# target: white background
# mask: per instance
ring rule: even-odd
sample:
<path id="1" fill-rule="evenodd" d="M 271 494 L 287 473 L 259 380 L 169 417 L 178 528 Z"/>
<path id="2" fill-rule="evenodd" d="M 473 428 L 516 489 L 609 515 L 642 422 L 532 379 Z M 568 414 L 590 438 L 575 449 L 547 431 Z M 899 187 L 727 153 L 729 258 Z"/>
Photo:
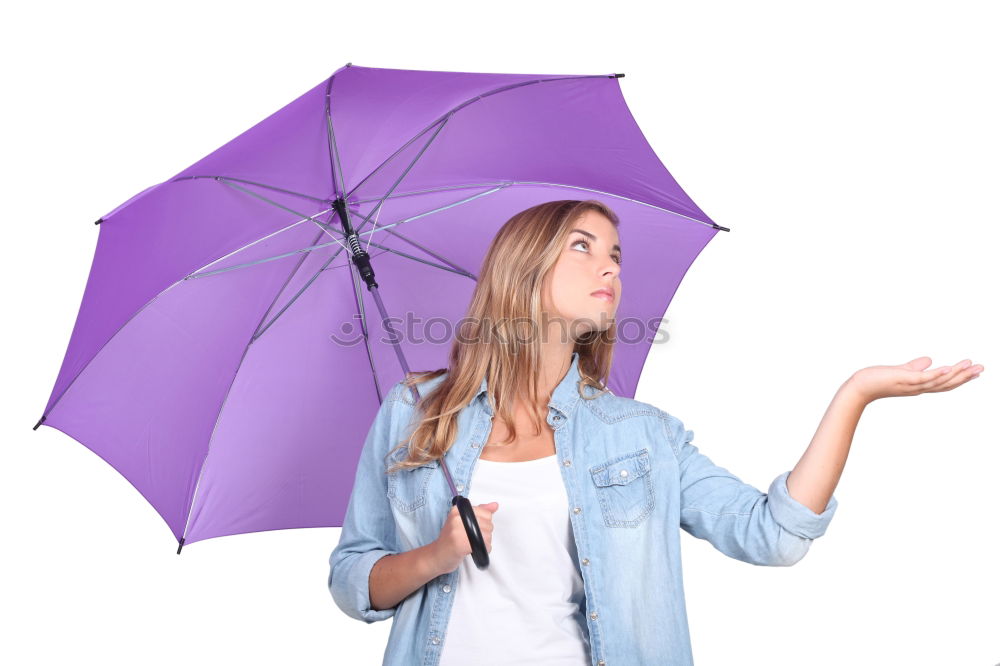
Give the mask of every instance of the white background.
<path id="1" fill-rule="evenodd" d="M 324 585 L 340 528 L 273 531 L 189 544 L 180 557 L 166 524 L 126 480 L 90 451 L 52 427 L 32 431 L 50 394 L 75 320 L 99 231 L 93 221 L 144 188 L 167 179 L 302 94 L 345 64 L 406 69 L 581 74 L 624 72 L 623 92 L 646 137 L 681 185 L 714 221 L 733 230 L 716 236 L 689 271 L 666 315 L 670 341 L 652 349 L 636 396 L 681 417 L 703 452 L 760 489 L 799 460 L 837 387 L 857 368 L 930 356 L 935 367 L 970 359 L 987 367 L 981 377 L 951 392 L 879 400 L 865 410 L 838 490 L 839 513 L 803 561 L 790 568 L 756 567 L 727 558 L 706 543 L 683 535 L 685 585 L 696 664 L 994 664 L 1000 661 L 1000 576 L 998 572 L 998 315 L 998 22 L 992 2 L 688 3 L 376 3 L 191 3 L 21 3 L 5 8 L 0 37 L 4 78 L 2 183 L 4 207 L 3 446 L 0 452 L 2 659 L 8 663 L 195 664 L 379 664 L 391 623 L 363 624 L 339 612 Z"/>

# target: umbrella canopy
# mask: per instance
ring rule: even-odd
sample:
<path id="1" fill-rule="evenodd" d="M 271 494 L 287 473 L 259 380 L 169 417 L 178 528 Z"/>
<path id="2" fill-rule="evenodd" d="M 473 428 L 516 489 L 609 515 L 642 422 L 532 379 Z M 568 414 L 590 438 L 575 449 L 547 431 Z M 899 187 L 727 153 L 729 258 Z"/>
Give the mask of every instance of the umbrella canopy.
<path id="1" fill-rule="evenodd" d="M 337 209 L 340 202 L 375 270 L 385 310 L 404 331 L 398 348 L 416 370 L 445 367 L 454 322 L 464 316 L 485 250 L 503 222 L 525 208 L 554 199 L 598 199 L 619 214 L 627 283 L 617 314 L 619 340 L 609 386 L 616 394 L 632 397 L 657 326 L 690 263 L 720 228 L 681 189 L 647 143 L 626 105 L 617 74 L 585 76 L 466 73 L 369 68 L 347 65 L 297 99 L 174 177 L 138 194 L 99 219 L 99 239 L 77 319 L 55 385 L 39 422 L 71 436 L 112 465 L 155 507 L 181 545 L 219 536 L 279 529 L 341 526 L 361 448 L 383 396 L 404 374 L 371 295 L 360 277 Z M 406 333 L 408 318 L 418 323 L 415 336 Z"/>

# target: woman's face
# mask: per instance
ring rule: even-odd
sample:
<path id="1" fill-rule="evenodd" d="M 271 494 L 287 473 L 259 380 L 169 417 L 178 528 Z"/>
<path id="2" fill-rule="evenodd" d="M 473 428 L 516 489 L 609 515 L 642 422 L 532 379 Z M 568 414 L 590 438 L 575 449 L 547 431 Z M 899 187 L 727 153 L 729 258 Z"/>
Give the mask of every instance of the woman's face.
<path id="1" fill-rule="evenodd" d="M 610 327 L 621 299 L 622 287 L 620 276 L 621 266 L 621 254 L 619 237 L 615 227 L 605 215 L 589 209 L 575 223 L 555 265 L 543 281 L 542 290 L 542 308 L 549 318 L 562 320 L 573 337 L 592 329 L 605 330 Z M 610 290 L 610 296 L 597 293 L 601 290 Z"/>

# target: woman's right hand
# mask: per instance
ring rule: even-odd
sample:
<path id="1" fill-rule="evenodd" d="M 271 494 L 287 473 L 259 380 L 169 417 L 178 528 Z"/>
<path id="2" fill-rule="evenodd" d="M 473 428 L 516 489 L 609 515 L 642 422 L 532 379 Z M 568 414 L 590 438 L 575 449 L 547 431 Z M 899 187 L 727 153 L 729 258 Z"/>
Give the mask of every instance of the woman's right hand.
<path id="1" fill-rule="evenodd" d="M 445 521 L 438 538 L 432 543 L 436 567 L 441 574 L 453 572 L 461 563 L 465 557 L 471 554 L 472 548 L 461 517 L 458 512 L 458 507 L 453 505 Z M 498 508 L 497 501 L 472 507 L 484 541 L 487 552 L 491 552 L 492 544 L 493 521 L 492 516 Z"/>

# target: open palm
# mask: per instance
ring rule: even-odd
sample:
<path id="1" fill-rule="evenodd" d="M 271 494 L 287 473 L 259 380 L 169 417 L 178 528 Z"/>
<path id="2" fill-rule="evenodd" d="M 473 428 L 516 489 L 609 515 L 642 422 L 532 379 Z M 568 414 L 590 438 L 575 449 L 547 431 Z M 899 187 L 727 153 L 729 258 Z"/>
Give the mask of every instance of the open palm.
<path id="1" fill-rule="evenodd" d="M 881 365 L 864 368 L 854 373 L 849 382 L 852 387 L 867 403 L 880 398 L 918 395 L 924 393 L 949 391 L 978 376 L 985 366 L 973 364 L 969 358 L 951 366 L 944 366 L 931 370 L 927 369 L 931 362 L 931 357 L 923 356 L 900 365 Z"/>

